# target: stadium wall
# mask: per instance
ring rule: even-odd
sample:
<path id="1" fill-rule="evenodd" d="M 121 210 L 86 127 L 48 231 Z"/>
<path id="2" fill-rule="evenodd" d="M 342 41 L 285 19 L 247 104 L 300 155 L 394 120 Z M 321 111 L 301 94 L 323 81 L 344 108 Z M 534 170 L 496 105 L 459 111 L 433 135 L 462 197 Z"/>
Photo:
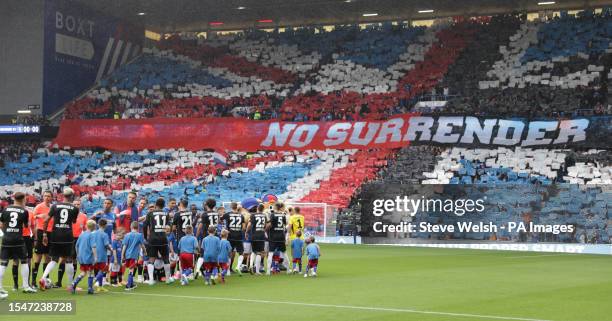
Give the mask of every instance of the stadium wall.
<path id="1" fill-rule="evenodd" d="M 421 247 L 459 249 L 494 250 L 508 251 L 527 252 L 562 253 L 612 255 L 612 245 L 608 244 L 555 243 L 525 243 L 503 242 L 495 242 L 467 240 L 454 240 L 450 241 L 432 240 L 406 239 L 400 239 L 391 243 L 387 242 L 383 239 L 379 238 L 367 237 L 360 239 L 361 244 L 413 247 Z M 335 244 L 341 242 L 331 242 Z"/>
<path id="2" fill-rule="evenodd" d="M 22 1 L 16 0 L 0 1 L 0 60 L 0 114 L 14 114 L 21 109 L 26 109 L 28 105 L 42 105 L 43 67 L 43 22 L 44 0 L 34 0 Z"/>
<path id="3" fill-rule="evenodd" d="M 44 114 L 51 114 L 60 109 L 63 105 L 81 94 L 105 76 L 111 73 L 117 68 L 140 55 L 143 46 L 144 36 L 144 27 L 135 25 L 130 22 L 100 13 L 78 4 L 65 0 L 45 1 L 43 24 L 44 24 L 44 71 L 43 84 Z"/>

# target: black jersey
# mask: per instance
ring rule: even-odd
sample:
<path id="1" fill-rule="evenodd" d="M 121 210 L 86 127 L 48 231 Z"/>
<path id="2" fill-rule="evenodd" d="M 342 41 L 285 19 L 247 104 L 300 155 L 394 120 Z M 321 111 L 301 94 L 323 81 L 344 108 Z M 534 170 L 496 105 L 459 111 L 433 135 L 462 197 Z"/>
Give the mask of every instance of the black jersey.
<path id="1" fill-rule="evenodd" d="M 53 221 L 52 236 L 49 243 L 72 243 L 74 240 L 73 236 L 72 225 L 75 223 L 79 213 L 79 209 L 70 203 L 58 203 L 51 206 L 48 215 Z"/>
<path id="2" fill-rule="evenodd" d="M 265 240 L 265 233 L 266 215 L 263 213 L 255 213 L 251 215 L 250 221 L 251 225 L 251 240 L 254 241 L 260 241 Z"/>
<path id="3" fill-rule="evenodd" d="M 195 214 L 192 213 L 192 221 L 193 219 L 195 223 L 194 226 L 194 233 L 198 234 L 197 233 L 197 228 L 201 225 L 199 224 L 203 224 L 202 217 L 203 214 L 199 212 L 195 212 L 197 213 Z M 201 235 L 196 235 L 194 236 L 198 237 Z M 204 233 L 204 231 L 201 232 Z"/>
<path id="4" fill-rule="evenodd" d="M 174 214 L 173 226 L 174 224 L 176 227 L 178 239 L 181 240 L 179 239 L 187 233 L 185 231 L 188 226 L 192 226 L 193 228 L 193 217 L 191 211 L 179 211 Z"/>
<path id="5" fill-rule="evenodd" d="M 242 214 L 238 213 L 231 212 L 226 214 L 224 218 L 225 225 L 229 232 L 228 240 L 239 241 L 243 239 L 243 226 L 245 222 L 245 218 Z"/>
<path id="6" fill-rule="evenodd" d="M 208 228 L 211 226 L 215 226 L 216 229 L 217 227 L 220 222 L 220 218 L 218 213 L 216 212 L 207 212 L 202 215 L 202 223 L 204 227 L 204 235 L 208 235 Z"/>
<path id="7" fill-rule="evenodd" d="M 285 231 L 287 223 L 286 215 L 279 213 L 272 212 L 269 217 L 270 228 L 269 233 L 269 237 L 271 241 L 285 241 Z"/>
<path id="8" fill-rule="evenodd" d="M 148 213 L 145 220 L 145 227 L 148 231 L 147 240 L 150 245 L 167 245 L 168 241 L 165 231 L 166 226 L 168 226 L 170 218 L 168 214 L 162 210 L 155 210 Z"/>
<path id="9" fill-rule="evenodd" d="M 3 210 L 0 214 L 0 220 L 3 224 L 4 228 L 3 230 L 4 234 L 2 246 L 9 247 L 16 247 L 24 245 L 23 230 L 24 225 L 28 226 L 28 211 L 23 207 L 14 205 L 10 205 Z"/>

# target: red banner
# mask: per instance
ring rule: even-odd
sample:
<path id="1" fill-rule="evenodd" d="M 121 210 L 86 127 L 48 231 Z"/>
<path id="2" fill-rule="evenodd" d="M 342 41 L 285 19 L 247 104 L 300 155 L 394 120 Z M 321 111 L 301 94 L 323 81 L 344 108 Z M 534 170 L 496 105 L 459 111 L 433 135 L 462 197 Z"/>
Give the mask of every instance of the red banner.
<path id="1" fill-rule="evenodd" d="M 207 149 L 249 151 L 266 150 L 297 150 L 333 148 L 340 149 L 394 148 L 408 145 L 407 131 L 410 114 L 402 114 L 384 121 L 369 121 L 349 122 L 343 121 L 321 122 L 295 122 L 259 121 L 231 118 L 161 118 L 134 120 L 64 120 L 61 124 L 59 133 L 55 141 L 60 147 L 68 146 L 73 148 L 100 147 L 111 150 L 123 151 L 149 149 L 182 148 L 189 150 L 198 150 Z"/>

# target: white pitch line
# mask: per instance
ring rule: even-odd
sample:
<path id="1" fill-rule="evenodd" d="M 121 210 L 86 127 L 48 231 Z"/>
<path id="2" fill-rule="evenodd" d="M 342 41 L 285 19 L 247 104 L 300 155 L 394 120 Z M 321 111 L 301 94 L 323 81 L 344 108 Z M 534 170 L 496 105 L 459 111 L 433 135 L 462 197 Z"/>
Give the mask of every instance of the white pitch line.
<path id="1" fill-rule="evenodd" d="M 116 294 L 148 296 L 162 297 L 204 300 L 232 301 L 237 302 L 260 303 L 271 304 L 304 306 L 308 307 L 329 308 L 363 310 L 385 312 L 395 312 L 419 314 L 438 315 L 444 316 L 476 318 L 502 320 L 531 321 L 552 321 L 550 320 L 516 317 L 511 317 L 488 315 L 483 315 L 463 313 L 458 313 L 444 312 L 421 310 L 396 308 L 371 307 L 363 306 L 341 305 L 323 304 L 285 301 L 277 301 L 253 299 L 230 298 L 222 297 L 200 296 L 173 295 L 167 294 L 138 293 L 132 292 L 109 292 Z"/>
<path id="2" fill-rule="evenodd" d="M 546 255 L 534 255 L 516 256 L 506 257 L 506 259 L 510 259 L 527 258 L 531 258 L 546 257 L 565 256 L 567 256 L 567 254 L 550 254 Z"/>

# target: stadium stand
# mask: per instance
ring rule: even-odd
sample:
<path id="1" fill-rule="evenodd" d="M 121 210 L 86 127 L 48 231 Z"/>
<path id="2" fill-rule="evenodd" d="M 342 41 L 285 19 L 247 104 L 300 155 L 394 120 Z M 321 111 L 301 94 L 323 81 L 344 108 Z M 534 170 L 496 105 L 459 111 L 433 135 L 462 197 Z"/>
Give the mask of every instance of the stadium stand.
<path id="1" fill-rule="evenodd" d="M 64 118 L 219 117 L 280 118 L 288 120 L 381 119 L 392 114 L 409 111 L 421 100 L 442 100 L 447 102 L 442 109 L 424 108 L 418 111 L 429 112 L 538 116 L 577 113 L 609 113 L 608 90 L 612 49 L 609 42 L 612 31 L 612 20 L 607 10 L 598 15 L 587 11 L 577 17 L 566 15 L 546 21 L 527 21 L 525 16 L 509 15 L 440 21 L 428 28 L 386 23 L 361 29 L 355 26 L 337 26 L 330 31 L 314 27 L 291 29 L 281 32 L 248 31 L 241 35 L 222 36 L 209 40 L 186 36 L 173 36 L 160 42 L 156 48 L 145 49 L 142 56 L 115 71 L 82 99 L 69 103 Z"/>
<path id="2" fill-rule="evenodd" d="M 607 75 L 610 68 L 610 57 L 609 40 L 612 21 L 606 13 L 600 16 L 587 13 L 579 17 L 566 16 L 545 22 L 533 21 L 523 21 L 515 34 L 498 39 L 498 52 L 493 51 L 494 47 L 466 50 L 464 60 L 474 63 L 480 59 L 481 63 L 492 64 L 491 59 L 497 59 L 490 68 L 469 68 L 469 64 L 454 64 L 458 69 L 448 85 L 464 86 L 456 91 L 461 97 L 449 101 L 449 111 L 459 113 L 463 112 L 536 116 L 558 113 L 570 114 L 578 109 L 593 110 L 595 106 L 604 106 L 607 102 Z M 515 29 L 501 24 L 497 31 L 489 34 L 489 39 L 481 39 L 495 42 L 493 36 Z M 471 70 L 475 73 L 473 77 L 459 78 Z M 488 70 L 485 77 L 482 70 Z M 481 45 L 487 42 L 477 41 Z M 541 108 L 533 108 L 534 104 Z M 476 84 L 473 79 L 479 80 Z"/>
<path id="3" fill-rule="evenodd" d="M 413 233 L 410 237 L 441 240 L 446 239 L 461 239 L 515 241 L 528 241 L 609 243 L 609 208 L 612 203 L 612 194 L 610 188 L 612 181 L 611 152 L 607 150 L 592 150 L 582 151 L 514 148 L 482 149 L 448 148 L 425 146 L 411 146 L 400 150 L 389 163 L 376 180 L 362 186 L 363 190 L 384 188 L 384 194 L 392 198 L 398 193 L 397 187 L 406 186 L 410 192 L 402 191 L 403 195 L 429 195 L 435 199 L 441 198 L 439 190 L 430 195 L 423 191 L 425 184 L 443 185 L 466 184 L 471 186 L 461 190 L 461 195 L 475 195 L 486 200 L 486 206 L 496 209 L 483 215 L 459 216 L 438 211 L 433 216 L 431 211 L 424 213 L 419 212 L 413 218 L 395 217 L 396 222 L 408 219 L 417 224 L 421 222 L 452 224 L 462 222 L 506 224 L 510 222 L 522 221 L 537 224 L 574 224 L 578 230 L 570 236 L 547 233 L 533 234 L 509 233 L 502 229 L 499 235 L 492 233 Z M 351 210 L 355 213 L 362 211 L 359 203 L 351 202 Z"/>
<path id="4" fill-rule="evenodd" d="M 198 206 L 209 196 L 223 201 L 234 201 L 267 193 L 277 194 L 290 201 L 327 202 L 336 207 L 346 207 L 355 190 L 365 181 L 374 177 L 378 169 L 385 165 L 386 151 L 365 152 L 330 150 L 326 151 L 270 153 L 262 152 L 253 154 L 231 153 L 228 164 L 219 163 L 212 152 L 175 150 L 144 151 L 123 153 L 87 150 L 60 150 L 42 147 L 29 150 L 15 146 L 11 149 L 18 152 L 18 157 L 11 157 L 12 153 L 8 153 L 4 165 L 0 170 L 0 197 L 6 197 L 18 189 L 38 197 L 47 189 L 58 194 L 64 185 L 69 185 L 84 199 L 83 208 L 88 213 L 99 207 L 104 198 L 109 197 L 119 200 L 130 190 L 138 190 L 142 196 L 151 200 L 158 196 L 186 198 Z M 334 195 L 330 201 L 326 198 L 333 189 Z"/>
<path id="5" fill-rule="evenodd" d="M 203 39 L 189 34 L 171 36 L 100 81 L 99 85 L 66 106 L 64 119 L 183 117 L 236 117 L 306 121 L 385 119 L 392 115 L 409 112 L 532 117 L 611 113 L 608 82 L 612 77 L 612 18 L 607 10 L 598 15 L 587 11 L 577 17 L 564 15 L 547 21 L 528 21 L 525 16 L 516 15 L 440 20 L 429 28 L 389 23 L 366 26 L 336 26 L 332 31 L 317 27 L 294 28 L 281 32 L 247 31 L 242 34 Z M 503 148 L 484 149 L 412 146 L 396 150 L 339 150 L 249 153 L 230 151 L 228 163 L 221 163 L 212 151 L 161 150 L 120 153 L 101 150 L 60 150 L 48 144 L 31 143 L 3 144 L 0 171 L 0 197 L 7 197 L 15 190 L 23 190 L 36 199 L 46 189 L 58 194 L 62 185 L 69 185 L 82 197 L 84 209 L 88 214 L 99 208 L 104 197 L 121 200 L 130 189 L 140 191 L 140 196 L 151 200 L 159 196 L 188 199 L 199 207 L 208 196 L 223 202 L 271 193 L 286 201 L 324 203 L 335 208 L 359 211 L 357 196 L 361 190 L 380 183 L 412 185 L 462 184 L 485 188 L 491 204 L 508 204 L 487 218 L 499 223 L 518 219 L 537 208 L 540 214 L 533 221 L 577 224 L 580 230 L 570 238 L 556 241 L 609 242 L 608 208 L 612 205 L 610 191 L 604 186 L 612 184 L 612 151 L 602 150 Z M 421 233 L 412 237 L 431 239 L 452 238 L 518 240 L 525 236 L 514 234 L 440 235 Z M 523 196 L 519 200 L 505 199 L 495 186 L 507 186 Z M 462 220 L 461 216 L 415 216 L 416 221 Z M 417 103 L 442 101 L 440 106 L 416 108 Z M 578 202 L 567 205 L 567 193 L 577 194 Z M 583 204 L 594 204 L 595 211 L 585 213 Z"/>

